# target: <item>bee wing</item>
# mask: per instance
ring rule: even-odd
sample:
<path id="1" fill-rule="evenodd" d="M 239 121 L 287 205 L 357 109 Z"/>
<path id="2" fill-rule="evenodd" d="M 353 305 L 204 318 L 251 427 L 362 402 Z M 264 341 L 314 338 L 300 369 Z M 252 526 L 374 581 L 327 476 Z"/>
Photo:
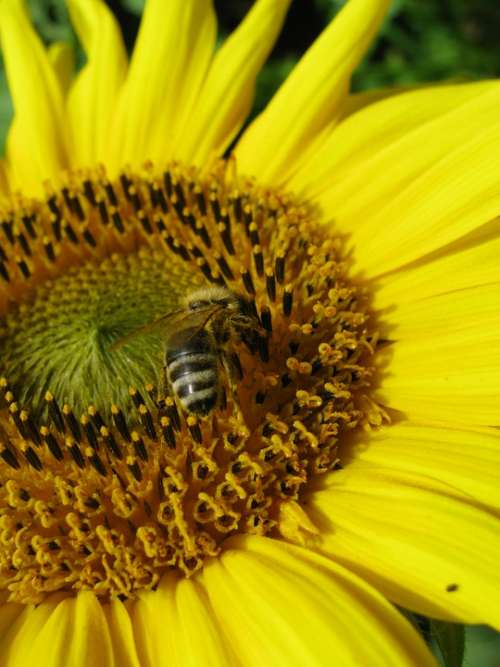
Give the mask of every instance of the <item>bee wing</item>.
<path id="1" fill-rule="evenodd" d="M 183 308 L 168 313 L 153 321 L 134 330 L 128 334 L 120 338 L 109 347 L 111 351 L 117 350 L 125 344 L 136 337 L 150 332 L 162 327 L 168 327 L 170 330 L 174 324 L 178 325 L 188 318 L 190 327 L 197 329 L 191 337 L 206 326 L 208 322 L 217 312 L 221 310 L 221 306 L 217 305 L 211 305 L 196 311 L 187 311 Z"/>
<path id="2" fill-rule="evenodd" d="M 195 312 L 189 313 L 189 328 L 195 330 L 186 340 L 188 341 L 198 334 L 199 331 L 205 328 L 210 320 L 217 314 L 226 308 L 219 304 L 214 304 L 201 309 L 200 309 Z"/>
<path id="3" fill-rule="evenodd" d="M 180 309 L 170 312 L 151 322 L 135 329 L 129 333 L 122 337 L 121 337 L 111 345 L 109 349 L 113 351 L 120 348 L 125 344 L 138 336 L 148 333 L 166 325 L 171 320 L 182 319 L 182 315 L 186 315 L 185 309 Z"/>

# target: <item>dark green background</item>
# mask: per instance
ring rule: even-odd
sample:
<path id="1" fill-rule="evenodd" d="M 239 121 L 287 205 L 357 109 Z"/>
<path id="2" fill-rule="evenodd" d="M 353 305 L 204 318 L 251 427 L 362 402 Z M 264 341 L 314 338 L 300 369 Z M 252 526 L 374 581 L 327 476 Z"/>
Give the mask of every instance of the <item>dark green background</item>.
<path id="1" fill-rule="evenodd" d="M 500 72 L 500 0 L 393 0 L 392 8 L 376 42 L 354 76 L 353 86 L 356 91 L 398 85 L 409 85 L 427 81 L 464 81 L 498 76 Z M 283 33 L 259 79 L 257 95 L 253 115 L 261 109 L 304 51 L 343 4 L 343 0 L 294 0 Z M 68 21 L 63 0 L 28 0 L 36 26 L 45 41 L 66 40 L 72 42 L 77 50 L 77 62 L 81 65 L 84 59 Z M 471 667 L 500 667 L 500 637 L 486 628 L 468 628 L 466 632 L 466 648 L 464 665 Z M 139 18 L 144 4 L 144 0 L 108 0 L 121 24 L 127 44 L 131 48 L 138 28 Z M 220 35 L 221 39 L 236 26 L 251 4 L 253 0 L 215 0 L 220 22 Z M 0 148 L 2 147 L 12 112 L 2 65 L 0 60 Z M 457 667 L 452 660 L 447 663 Z"/>

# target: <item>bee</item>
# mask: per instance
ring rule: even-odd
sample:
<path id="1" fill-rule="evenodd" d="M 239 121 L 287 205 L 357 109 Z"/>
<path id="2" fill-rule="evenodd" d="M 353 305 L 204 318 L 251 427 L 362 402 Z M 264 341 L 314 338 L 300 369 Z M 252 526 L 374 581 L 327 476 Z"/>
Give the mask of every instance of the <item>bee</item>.
<path id="1" fill-rule="evenodd" d="M 165 328 L 165 352 L 163 370 L 163 378 L 186 412 L 205 417 L 219 404 L 223 396 L 221 365 L 229 377 L 242 376 L 242 371 L 236 354 L 231 354 L 228 349 L 230 342 L 241 340 L 251 349 L 255 349 L 262 332 L 254 305 L 242 297 L 223 287 L 208 287 L 195 290 L 188 294 L 182 308 L 168 313 L 153 322 L 133 331 L 113 344 L 110 349 L 116 349 L 137 336 L 158 328 Z"/>

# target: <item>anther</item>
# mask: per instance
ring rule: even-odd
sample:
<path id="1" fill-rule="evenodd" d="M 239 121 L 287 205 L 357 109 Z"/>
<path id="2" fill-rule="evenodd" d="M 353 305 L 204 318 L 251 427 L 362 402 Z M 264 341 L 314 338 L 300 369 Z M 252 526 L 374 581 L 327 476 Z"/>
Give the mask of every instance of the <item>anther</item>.
<path id="1" fill-rule="evenodd" d="M 202 241 L 206 248 L 212 248 L 212 242 L 209 234 L 205 226 L 202 222 L 198 222 L 196 228 L 196 232 L 198 236 L 202 239 Z"/>
<path id="2" fill-rule="evenodd" d="M 264 273 L 264 263 L 262 250 L 260 245 L 257 245 L 253 250 L 253 257 L 256 270 L 258 277 L 262 277 Z"/>
<path id="3" fill-rule="evenodd" d="M 80 427 L 76 418 L 71 408 L 68 404 L 64 404 L 62 411 L 67 425 L 74 439 L 79 443 L 81 440 L 81 432 Z"/>
<path id="4" fill-rule="evenodd" d="M 19 433 L 22 438 L 27 439 L 29 436 L 24 424 L 21 419 L 18 406 L 16 402 L 14 402 L 9 405 L 9 412 L 17 428 Z"/>
<path id="5" fill-rule="evenodd" d="M 100 431 L 103 426 L 105 426 L 105 423 L 96 407 L 93 404 L 87 407 L 87 412 L 97 430 Z"/>
<path id="6" fill-rule="evenodd" d="M 194 440 L 200 444 L 202 443 L 202 435 L 200 427 L 196 419 L 193 415 L 189 415 L 187 419 L 187 423 L 190 433 Z"/>
<path id="7" fill-rule="evenodd" d="M 92 450 L 94 452 L 88 457 L 88 461 L 101 476 L 105 477 L 107 473 L 106 469 L 102 461 L 96 452 Z"/>
<path id="8" fill-rule="evenodd" d="M 264 403 L 266 396 L 265 392 L 257 391 L 255 395 L 255 403 L 260 405 Z"/>
<path id="9" fill-rule="evenodd" d="M 40 433 L 42 437 L 43 441 L 53 456 L 59 461 L 63 460 L 64 456 L 63 452 L 57 440 L 54 436 L 45 425 L 40 428 Z"/>
<path id="10" fill-rule="evenodd" d="M 83 191 L 84 195 L 91 204 L 91 205 L 95 207 L 96 205 L 96 199 L 94 190 L 92 184 L 90 180 L 86 179 L 83 183 Z"/>
<path id="11" fill-rule="evenodd" d="M 55 255 L 54 246 L 51 240 L 46 236 L 43 238 L 43 242 L 46 255 L 50 262 L 55 262 L 56 257 Z"/>
<path id="12" fill-rule="evenodd" d="M 240 222 L 242 221 L 243 213 L 241 195 L 237 195 L 233 197 L 232 201 L 234 214 L 237 221 Z"/>
<path id="13" fill-rule="evenodd" d="M 136 431 L 132 431 L 132 439 L 134 450 L 136 455 L 144 461 L 148 461 L 148 454 L 147 449 L 143 440 L 140 436 Z"/>
<path id="14" fill-rule="evenodd" d="M 267 363 L 269 360 L 269 353 L 268 338 L 263 336 L 258 336 L 258 349 L 260 358 L 263 363 Z"/>
<path id="15" fill-rule="evenodd" d="M 56 400 L 54 396 L 48 390 L 45 394 L 45 401 L 47 402 L 49 415 L 57 429 L 61 434 L 65 434 L 65 427 L 64 420 Z"/>
<path id="16" fill-rule="evenodd" d="M 138 408 L 142 405 L 145 405 L 145 401 L 140 393 L 137 389 L 133 387 L 129 387 L 129 394 L 132 399 L 134 404 L 136 408 Z"/>
<path id="17" fill-rule="evenodd" d="M 3 262 L 0 262 L 0 274 L 2 277 L 4 281 L 8 283 L 10 280 L 10 276 L 8 271 L 6 267 Z"/>
<path id="18" fill-rule="evenodd" d="M 37 234 L 35 229 L 34 224 L 36 220 L 36 214 L 29 215 L 22 215 L 22 221 L 24 226 L 28 234 L 33 240 L 37 238 Z"/>
<path id="19" fill-rule="evenodd" d="M 42 471 L 43 467 L 42 463 L 35 451 L 31 446 L 28 446 L 24 452 L 25 457 L 28 463 L 34 468 L 38 471 Z"/>
<path id="20" fill-rule="evenodd" d="M 269 298 L 271 302 L 274 302 L 276 298 L 276 284 L 274 272 L 271 269 L 266 272 L 266 290 Z"/>
<path id="21" fill-rule="evenodd" d="M 267 332 L 272 333 L 272 317 L 270 309 L 266 306 L 261 309 L 261 315 L 260 319 L 263 327 Z"/>
<path id="22" fill-rule="evenodd" d="M 260 238 L 259 236 L 257 224 L 253 221 L 249 226 L 249 235 L 250 241 L 253 246 L 259 246 L 260 244 Z"/>
<path id="23" fill-rule="evenodd" d="M 29 439 L 31 439 L 36 445 L 41 446 L 41 440 L 40 435 L 37 429 L 34 421 L 30 414 L 26 410 L 22 410 L 19 414 L 20 419 L 27 433 Z"/>
<path id="24" fill-rule="evenodd" d="M 216 221 L 220 222 L 222 218 L 220 206 L 216 193 L 212 192 L 209 197 L 210 205 L 212 209 L 213 215 Z"/>
<path id="25" fill-rule="evenodd" d="M 53 217 L 51 221 L 51 224 L 52 234 L 57 242 L 61 242 L 62 238 L 62 217 Z"/>
<path id="26" fill-rule="evenodd" d="M 127 442 L 131 442 L 131 436 L 124 417 L 123 413 L 117 405 L 112 405 L 111 410 L 112 418 L 115 425 L 120 434 Z"/>
<path id="27" fill-rule="evenodd" d="M 213 278 L 211 270 L 208 264 L 205 259 L 197 259 L 197 264 L 199 268 L 203 274 L 208 280 L 213 281 Z"/>
<path id="28" fill-rule="evenodd" d="M 107 182 L 105 183 L 104 184 L 104 188 L 109 201 L 112 206 L 117 206 L 118 204 L 118 200 L 116 195 L 112 184 L 108 182 Z"/>
<path id="29" fill-rule="evenodd" d="M 30 269 L 26 261 L 20 257 L 18 255 L 15 259 L 19 269 L 22 275 L 25 279 L 29 279 L 32 274 Z"/>
<path id="30" fill-rule="evenodd" d="M 249 294 L 253 296 L 256 294 L 255 289 L 251 275 L 249 271 L 247 270 L 243 271 L 242 269 L 241 277 L 246 290 Z"/>
<path id="31" fill-rule="evenodd" d="M 115 211 L 112 212 L 111 216 L 113 224 L 115 228 L 120 234 L 124 234 L 125 228 L 123 222 L 123 221 L 119 212 L 115 210 Z"/>
<path id="32" fill-rule="evenodd" d="M 135 187 L 131 186 L 129 189 L 130 200 L 137 214 L 138 213 L 139 214 L 142 209 L 142 203 L 138 193 Z"/>
<path id="33" fill-rule="evenodd" d="M 85 220 L 85 214 L 81 205 L 80 199 L 79 199 L 78 195 L 75 195 L 71 197 L 71 201 L 72 209 L 75 214 L 81 223 Z"/>
<path id="34" fill-rule="evenodd" d="M 223 275 L 230 280 L 234 280 L 234 276 L 224 256 L 222 255 L 216 254 L 215 257 L 217 263 Z"/>
<path id="35" fill-rule="evenodd" d="M 164 185 L 168 196 L 170 199 L 173 193 L 173 189 L 172 178 L 170 173 L 168 170 L 163 173 Z"/>
<path id="36" fill-rule="evenodd" d="M 291 314 L 293 305 L 293 292 L 291 286 L 286 286 L 283 295 L 283 315 L 288 316 Z"/>
<path id="37" fill-rule="evenodd" d="M 219 225 L 219 232 L 225 247 L 229 255 L 234 255 L 235 251 L 232 238 L 229 218 L 227 216 L 224 218 L 224 222 Z"/>
<path id="38" fill-rule="evenodd" d="M 64 231 L 69 240 L 75 245 L 79 245 L 79 241 L 77 236 L 73 228 L 67 220 L 64 225 Z"/>
<path id="39" fill-rule="evenodd" d="M 17 240 L 23 251 L 27 256 L 32 256 L 32 252 L 28 242 L 26 238 L 23 233 L 19 233 L 18 235 L 17 233 Z"/>
<path id="40" fill-rule="evenodd" d="M 184 192 L 182 185 L 179 181 L 176 181 L 174 185 L 175 194 L 179 203 L 181 210 L 185 208 L 186 206 L 186 200 Z"/>
<path id="41" fill-rule="evenodd" d="M 47 200 L 47 205 L 50 211 L 53 215 L 55 218 L 60 219 L 62 218 L 62 214 L 60 208 L 60 207 L 57 201 L 56 195 L 51 195 Z"/>
<path id="42" fill-rule="evenodd" d="M 153 422 L 152 416 L 146 405 L 139 405 L 139 412 L 141 419 L 143 425 L 149 438 L 156 440 L 156 434 Z"/>
<path id="43" fill-rule="evenodd" d="M 119 460 L 123 459 L 123 454 L 114 437 L 107 427 L 103 425 L 99 430 L 100 434 L 102 437 L 107 447 L 109 452 L 113 454 Z"/>
<path id="44" fill-rule="evenodd" d="M 164 191 L 158 188 L 154 191 L 156 191 L 157 200 L 160 206 L 162 213 L 166 214 L 169 210 L 168 204 L 163 192 Z"/>
<path id="45" fill-rule="evenodd" d="M 98 450 L 99 448 L 99 444 L 96 432 L 88 416 L 84 414 L 80 417 L 80 422 L 82 426 L 89 444 L 93 449 Z"/>
<path id="46" fill-rule="evenodd" d="M 283 284 L 284 280 L 285 272 L 285 256 L 280 255 L 275 258 L 275 271 L 276 279 L 279 284 Z"/>
<path id="47" fill-rule="evenodd" d="M 14 469 L 19 470 L 21 466 L 14 452 L 9 448 L 5 447 L 0 450 L 0 455 L 7 465 Z"/>
<path id="48" fill-rule="evenodd" d="M 77 443 L 73 438 L 68 438 L 66 440 L 66 446 L 70 454 L 77 466 L 81 469 L 85 469 L 85 460 Z"/>
<path id="49" fill-rule="evenodd" d="M 131 197 L 130 188 L 132 186 L 132 182 L 127 176 L 125 173 L 121 173 L 119 177 L 123 192 L 125 196 L 128 201 L 131 201 Z"/>
<path id="50" fill-rule="evenodd" d="M 6 237 L 8 241 L 11 245 L 14 245 L 15 241 L 13 231 L 13 221 L 11 220 L 3 220 L 1 223 L 2 228 Z"/>
<path id="51" fill-rule="evenodd" d="M 197 186 L 194 192 L 199 213 L 203 216 L 206 216 L 207 212 L 206 202 L 204 193 L 200 186 Z"/>
<path id="52" fill-rule="evenodd" d="M 83 237 L 84 239 L 88 244 L 90 246 L 95 248 L 97 245 L 96 241 L 94 237 L 90 231 L 88 227 L 86 227 L 82 232 Z"/>
<path id="53" fill-rule="evenodd" d="M 148 217 L 144 212 L 145 211 L 139 211 L 137 216 L 144 231 L 149 235 L 153 234 L 153 230 L 152 226 Z"/>
<path id="54" fill-rule="evenodd" d="M 174 431 L 171 425 L 170 426 L 170 422 L 169 417 L 163 416 L 160 421 L 161 430 L 166 443 L 169 448 L 174 449 L 176 446 L 176 440 Z"/>
<path id="55" fill-rule="evenodd" d="M 136 460 L 132 457 L 128 457 L 127 461 L 127 465 L 134 478 L 139 482 L 142 480 L 142 473 L 140 468 Z M 128 462 L 131 461 L 130 463 Z"/>

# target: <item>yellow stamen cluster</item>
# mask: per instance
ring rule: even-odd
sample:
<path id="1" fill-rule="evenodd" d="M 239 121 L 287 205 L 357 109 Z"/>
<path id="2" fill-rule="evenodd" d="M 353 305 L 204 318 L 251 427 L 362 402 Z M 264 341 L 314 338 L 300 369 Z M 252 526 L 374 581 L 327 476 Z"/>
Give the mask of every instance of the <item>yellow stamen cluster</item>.
<path id="1" fill-rule="evenodd" d="M 364 393 L 368 392 L 375 341 L 363 296 L 346 279 L 346 268 L 340 258 L 341 242 L 316 224 L 312 211 L 283 193 L 264 190 L 252 182 L 239 180 L 227 165 L 219 165 L 208 176 L 174 163 L 161 174 L 149 164 L 142 173 L 125 172 L 113 183 L 102 170 L 87 174 L 71 174 L 65 187 L 49 193 L 44 201 L 27 201 L 19 197 L 0 217 L 5 240 L 1 252 L 0 273 L 5 283 L 1 305 L 4 315 L 0 346 L 10 351 L 2 367 L 0 425 L 0 589 L 7 589 L 11 600 L 37 603 L 50 591 L 91 589 L 99 595 L 129 597 L 139 590 L 155 588 L 163 572 L 173 568 L 188 577 L 222 549 L 225 537 L 235 533 L 280 534 L 280 513 L 284 506 L 300 499 L 309 478 L 338 466 L 337 445 L 342 434 L 372 419 L 373 408 L 364 409 Z M 158 396 L 161 361 L 145 364 L 139 381 L 137 362 L 121 350 L 100 349 L 104 361 L 121 353 L 116 380 L 128 389 L 127 399 L 115 400 L 106 373 L 94 369 L 90 383 L 97 399 L 89 402 L 74 390 L 68 401 L 67 378 L 26 393 L 22 386 L 36 387 L 38 376 L 26 350 L 22 376 L 13 370 L 19 320 L 29 321 L 49 280 L 56 286 L 72 271 L 74 285 L 105 264 L 109 268 L 141 256 L 140 266 L 159 266 L 176 295 L 189 285 L 220 284 L 250 300 L 265 335 L 256 349 L 230 340 L 231 351 L 241 366 L 241 378 L 228 378 L 221 372 L 224 402 L 204 419 L 183 412 L 174 395 Z M 124 311 L 133 320 L 134 306 L 115 308 L 121 318 L 110 330 L 109 344 L 134 328 L 122 318 Z M 48 343 L 42 353 L 61 356 L 61 347 Z M 129 389 L 128 363 L 134 386 Z M 86 299 L 96 291 L 85 289 Z"/>

